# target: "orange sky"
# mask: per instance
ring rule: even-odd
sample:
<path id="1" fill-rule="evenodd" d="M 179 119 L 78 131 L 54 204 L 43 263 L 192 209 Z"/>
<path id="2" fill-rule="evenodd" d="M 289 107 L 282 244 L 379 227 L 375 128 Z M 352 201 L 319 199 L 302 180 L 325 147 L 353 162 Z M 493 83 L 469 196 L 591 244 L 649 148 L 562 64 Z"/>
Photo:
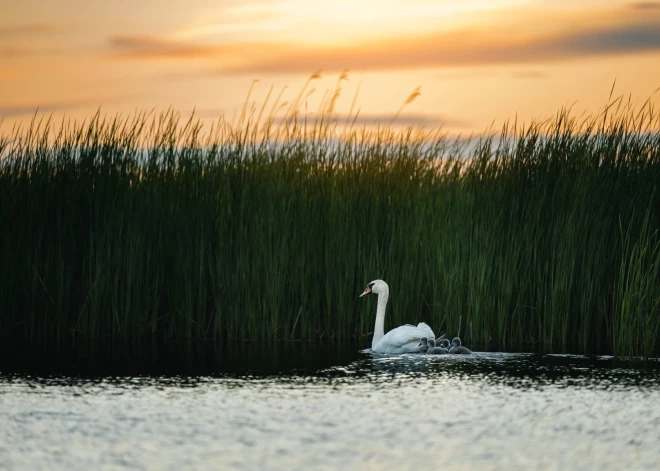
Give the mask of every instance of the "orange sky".
<path id="1" fill-rule="evenodd" d="M 643 103 L 660 85 L 660 2 L 630 2 L 607 0 L 465 0 L 458 2 L 431 0 L 335 0 L 329 4 L 307 0 L 265 0 L 253 2 L 197 0 L 155 0 L 102 2 L 95 0 L 24 0 L 5 5 L 0 20 L 0 118 L 4 118 L 0 133 L 8 133 L 16 122 L 28 120 L 35 109 L 83 120 L 100 106 L 107 114 L 171 106 L 187 115 L 195 107 L 199 116 L 208 120 L 240 110 L 253 80 L 258 79 L 251 96 L 259 105 L 273 85 L 275 95 L 287 85 L 282 100 L 293 100 L 311 73 L 322 68 L 322 77 L 310 83 L 307 109 L 316 111 L 327 89 L 333 90 L 343 69 L 350 70 L 334 109 L 341 114 L 349 111 L 358 86 L 361 119 L 389 121 L 410 93 L 419 85 L 422 94 L 401 112 L 400 124 L 442 125 L 452 132 L 477 132 L 516 115 L 523 121 L 554 114 L 561 106 L 574 103 L 575 111 L 593 111 L 605 105 L 616 78 L 615 94 L 630 94 L 634 102 Z M 651 100 L 660 104 L 659 91 Z"/>

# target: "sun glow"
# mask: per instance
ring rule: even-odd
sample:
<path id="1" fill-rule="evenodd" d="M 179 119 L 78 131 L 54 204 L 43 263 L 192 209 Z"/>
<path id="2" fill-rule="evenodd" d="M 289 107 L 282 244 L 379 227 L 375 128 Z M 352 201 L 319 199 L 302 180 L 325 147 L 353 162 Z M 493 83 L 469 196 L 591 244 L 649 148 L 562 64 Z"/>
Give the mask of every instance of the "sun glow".
<path id="1" fill-rule="evenodd" d="M 326 5 L 304 0 L 291 0 L 251 4 L 203 11 L 191 25 L 176 32 L 175 37 L 188 40 L 207 39 L 223 40 L 231 42 L 250 39 L 288 41 L 303 41 L 307 44 L 343 44 L 360 39 L 370 39 L 404 33 L 434 31 L 460 27 L 471 22 L 471 14 L 521 6 L 528 3 L 524 0 L 502 0 L 498 1 L 468 0 L 462 2 L 417 0 L 409 3 L 398 0 L 383 0 L 376 2 L 369 0 L 336 0 L 330 9 Z"/>

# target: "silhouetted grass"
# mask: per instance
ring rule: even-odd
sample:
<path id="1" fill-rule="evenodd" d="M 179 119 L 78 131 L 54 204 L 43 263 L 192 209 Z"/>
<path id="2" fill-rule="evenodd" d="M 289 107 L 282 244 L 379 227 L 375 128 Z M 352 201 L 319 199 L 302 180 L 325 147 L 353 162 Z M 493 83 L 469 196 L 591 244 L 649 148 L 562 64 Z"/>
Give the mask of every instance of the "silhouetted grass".
<path id="1" fill-rule="evenodd" d="M 564 110 L 551 120 L 522 127 L 510 126 L 470 144 L 449 140 L 440 133 L 336 128 L 331 118 L 308 123 L 296 119 L 295 113 L 278 127 L 270 117 L 259 128 L 245 115 L 234 129 L 222 123 L 205 135 L 194 121 L 180 122 L 177 113 L 106 119 L 96 115 L 88 123 L 54 126 L 36 121 L 0 142 L 0 256 L 0 327 L 5 335 L 52 338 L 83 337 L 185 337 L 343 339 L 359 337 L 373 331 L 375 302 L 356 298 L 369 280 L 383 277 L 391 287 L 387 327 L 423 321 L 455 335 L 460 325 L 464 343 L 506 349 L 531 347 L 571 352 L 607 352 L 632 356 L 657 354 L 660 323 L 660 137 L 658 120 L 649 104 L 640 111 L 629 108 L 579 120 Z"/>

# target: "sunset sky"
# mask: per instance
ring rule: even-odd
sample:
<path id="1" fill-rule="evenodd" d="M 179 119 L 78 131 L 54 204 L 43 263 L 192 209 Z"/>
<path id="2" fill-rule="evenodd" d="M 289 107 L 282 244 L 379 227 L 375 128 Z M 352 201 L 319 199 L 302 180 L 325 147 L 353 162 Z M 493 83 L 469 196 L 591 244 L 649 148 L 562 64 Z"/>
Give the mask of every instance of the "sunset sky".
<path id="1" fill-rule="evenodd" d="M 576 112 L 593 111 L 605 105 L 616 78 L 615 95 L 632 95 L 632 100 L 641 104 L 660 86 L 660 2 L 633 2 L 606 0 L 463 0 L 459 2 L 436 0 L 335 0 L 329 3 L 309 0 L 265 0 L 259 1 L 211 0 L 25 0 L 3 4 L 0 20 L 0 118 L 4 118 L 0 133 L 8 132 L 16 122 L 28 120 L 35 110 L 82 119 L 99 109 L 109 114 L 170 106 L 188 115 L 195 107 L 199 117 L 210 120 L 224 114 L 229 117 L 242 107 L 253 80 L 258 79 L 250 98 L 260 104 L 274 85 L 273 97 L 286 85 L 283 100 L 292 100 L 312 73 L 322 68 L 322 78 L 311 82 L 307 109 L 316 110 L 326 90 L 333 90 L 343 69 L 349 71 L 334 109 L 340 113 L 348 113 L 359 85 L 358 105 L 362 120 L 388 120 L 418 85 L 422 94 L 401 113 L 400 122 L 444 127 L 453 132 L 477 132 L 517 115 L 519 121 L 551 115 L 564 105 L 572 105 Z M 660 91 L 651 98 L 660 105 Z"/>

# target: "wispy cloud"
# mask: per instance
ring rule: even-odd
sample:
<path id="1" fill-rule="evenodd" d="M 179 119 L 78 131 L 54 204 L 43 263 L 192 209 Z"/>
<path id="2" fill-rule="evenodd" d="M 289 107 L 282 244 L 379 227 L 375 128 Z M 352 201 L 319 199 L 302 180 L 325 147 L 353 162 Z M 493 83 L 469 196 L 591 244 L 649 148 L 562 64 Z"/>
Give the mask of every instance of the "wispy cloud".
<path id="1" fill-rule="evenodd" d="M 68 34 L 76 31 L 75 27 L 69 24 L 51 23 L 25 23 L 27 24 L 0 25 L 0 57 L 11 58 L 16 57 L 20 58 L 40 56 L 46 56 L 65 55 L 79 52 L 85 49 L 85 46 L 68 41 Z"/>
<path id="2" fill-rule="evenodd" d="M 155 37 L 141 36 L 115 36 L 110 38 L 110 46 L 115 54 L 119 56 L 138 58 L 154 59 L 167 58 L 182 59 L 215 58 L 222 53 L 224 48 L 220 46 L 192 44 Z"/>
<path id="3" fill-rule="evenodd" d="M 41 34 L 57 32 L 59 29 L 57 25 L 45 23 L 36 23 L 32 24 L 24 24 L 5 26 L 0 26 L 0 39 L 11 38 L 22 36 Z"/>
<path id="4" fill-rule="evenodd" d="M 21 48 L 13 46 L 8 46 L 6 47 L 0 47 L 0 57 L 16 57 L 24 55 L 27 52 L 25 48 Z"/>
<path id="5" fill-rule="evenodd" d="M 633 9 L 640 10 L 649 10 L 660 9 L 660 2 L 642 1 L 644 2 L 637 2 L 633 3 L 630 5 Z"/>
<path id="6" fill-rule="evenodd" d="M 660 49 L 660 18 L 658 18 L 653 23 L 618 26 L 571 34 L 557 40 L 554 45 L 549 45 L 549 50 L 555 50 L 561 53 L 567 54 L 574 50 L 576 54 L 607 54 L 625 52 L 640 52 Z"/>
<path id="7" fill-rule="evenodd" d="M 78 108 L 81 104 L 67 103 L 49 103 L 51 104 L 35 105 L 0 106 L 0 118 L 6 118 L 29 115 L 37 113 L 48 113 Z"/>
<path id="8" fill-rule="evenodd" d="M 342 115 L 331 118 L 332 122 L 336 122 L 342 125 L 348 125 L 352 124 L 361 125 L 387 125 L 392 124 L 402 126 L 429 126 L 470 127 L 473 123 L 466 121 L 438 115 L 401 113 L 403 114 L 398 115 L 392 114 L 359 114 L 355 116 Z"/>
<path id="9" fill-rule="evenodd" d="M 371 114 L 359 114 L 352 116 L 345 114 L 340 114 L 326 115 L 322 118 L 324 122 L 336 123 L 340 125 L 351 125 L 353 124 L 361 126 L 389 125 L 408 126 L 412 125 L 417 126 L 429 126 L 434 127 L 445 126 L 455 128 L 470 128 L 474 123 L 467 121 L 448 117 L 440 115 L 409 113 L 404 113 L 397 115 L 395 113 Z M 231 118 L 225 109 L 215 108 L 194 109 L 194 115 L 197 117 L 210 119 Z M 298 123 L 305 120 L 309 123 L 313 123 L 316 120 L 321 120 L 320 116 L 314 113 L 309 113 L 307 115 L 302 114 L 297 117 Z M 284 116 L 276 116 L 273 120 L 273 124 L 281 124 L 291 119 Z"/>
<path id="10" fill-rule="evenodd" d="M 11 58 L 16 58 L 35 57 L 39 56 L 44 57 L 52 57 L 58 55 L 58 56 L 76 53 L 80 52 L 80 49 L 74 47 L 48 46 L 41 47 L 17 45 L 4 46 L 0 46 L 0 57 Z"/>
<path id="11" fill-rule="evenodd" d="M 413 38 L 405 38 L 362 47 L 320 50 L 301 50 L 288 52 L 272 51 L 271 59 L 249 62 L 239 67 L 229 68 L 220 66 L 218 72 L 259 73 L 305 73 L 312 69 L 322 68 L 328 71 L 339 71 L 345 68 L 372 70 L 382 70 L 424 68 L 447 66 L 461 66 L 558 61 L 583 57 L 655 51 L 660 51 L 660 17 L 656 21 L 596 28 L 584 31 L 573 31 L 541 37 L 518 39 L 503 39 L 474 35 L 467 31 Z"/>
<path id="12" fill-rule="evenodd" d="M 307 73 L 311 70 L 322 69 L 328 72 L 337 72 L 346 68 L 379 71 L 384 70 L 503 64 L 520 64 L 567 60 L 586 57 L 654 51 L 660 51 L 660 15 L 639 13 L 616 22 L 609 17 L 594 26 L 594 22 L 575 24 L 565 30 L 535 34 L 512 31 L 502 35 L 498 27 L 492 27 L 376 40 L 345 46 L 309 46 L 303 43 L 254 42 L 248 43 L 200 44 L 171 39 L 137 36 L 119 36 L 109 39 L 115 57 L 148 59 L 203 60 L 218 74 L 236 73 L 245 74 L 268 73 Z"/>
<path id="13" fill-rule="evenodd" d="M 77 100 L 63 101 L 54 101 L 42 103 L 30 103 L 15 105 L 4 105 L 0 104 L 0 119 L 38 114 L 44 114 L 88 108 L 100 108 L 102 104 L 107 105 L 121 103 L 130 98 L 127 94 L 124 96 L 116 96 L 96 98 L 86 98 Z"/>
<path id="14" fill-rule="evenodd" d="M 246 58 L 259 61 L 266 58 L 268 54 L 272 54 L 272 45 L 257 43 L 213 44 L 201 44 L 156 37 L 144 36 L 115 36 L 110 38 L 111 58 L 115 58 L 146 60 L 201 60 L 217 64 L 221 63 L 227 67 L 239 67 L 245 63 Z M 288 47 L 294 48 L 293 44 Z"/>

